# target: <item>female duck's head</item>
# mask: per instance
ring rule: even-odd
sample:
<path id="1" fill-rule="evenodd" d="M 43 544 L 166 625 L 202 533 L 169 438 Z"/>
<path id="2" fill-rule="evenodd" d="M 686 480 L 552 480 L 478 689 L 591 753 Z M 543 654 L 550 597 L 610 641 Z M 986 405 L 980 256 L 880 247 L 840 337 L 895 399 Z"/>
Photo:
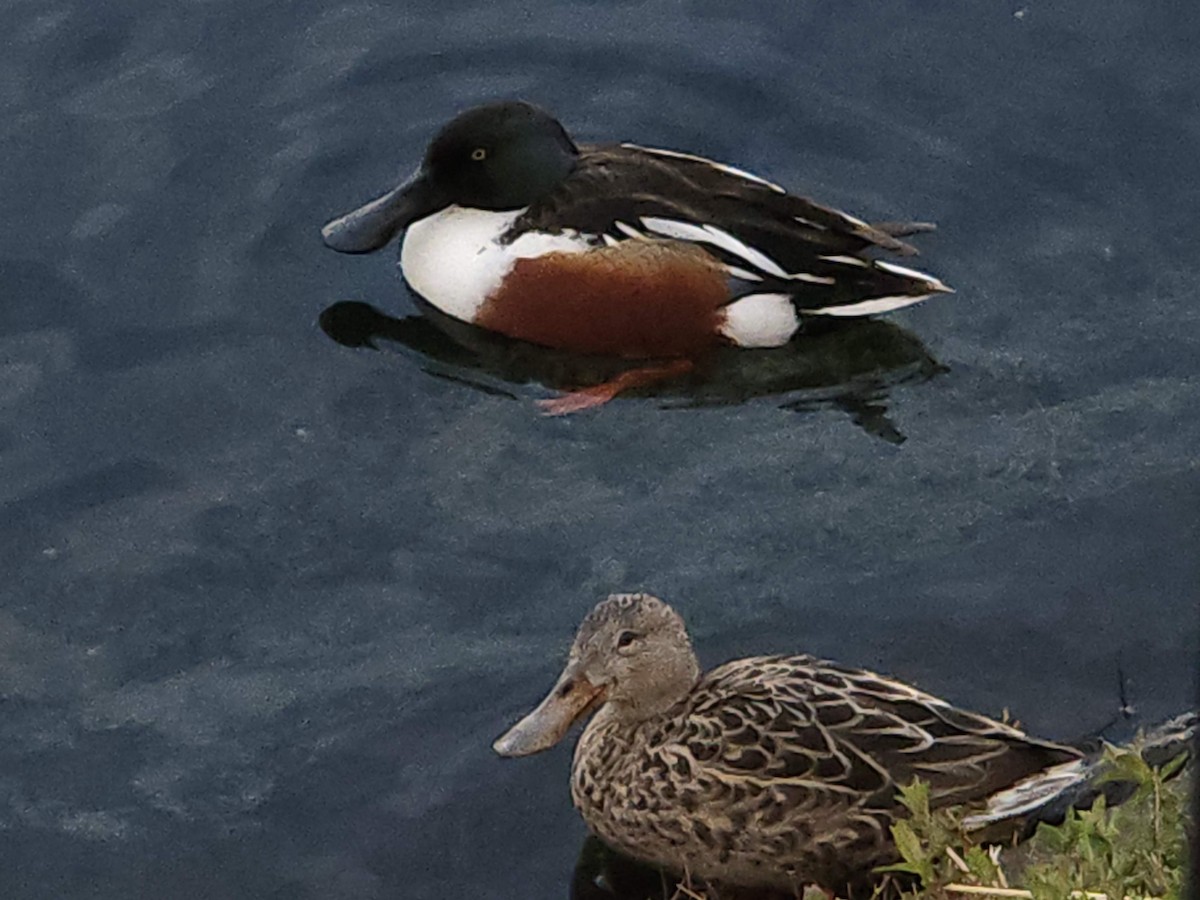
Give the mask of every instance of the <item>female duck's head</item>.
<path id="1" fill-rule="evenodd" d="M 492 747 L 502 756 L 524 756 L 544 750 L 560 741 L 574 723 L 604 705 L 612 715 L 631 725 L 668 710 L 687 695 L 699 678 L 699 667 L 681 617 L 666 603 L 648 594 L 617 594 L 599 603 L 581 624 L 563 672 L 545 699 L 530 713 L 496 741 Z"/>
<path id="2" fill-rule="evenodd" d="M 409 180 L 382 196 L 328 223 L 321 231 L 327 246 L 345 253 L 367 253 L 383 247 L 402 229 L 449 206 L 499 211 L 522 209 L 547 194 L 575 169 L 579 152 L 559 122 L 540 108 L 524 102 L 506 101 L 473 108 L 463 113 L 444 126 L 429 146 L 421 166 Z"/>

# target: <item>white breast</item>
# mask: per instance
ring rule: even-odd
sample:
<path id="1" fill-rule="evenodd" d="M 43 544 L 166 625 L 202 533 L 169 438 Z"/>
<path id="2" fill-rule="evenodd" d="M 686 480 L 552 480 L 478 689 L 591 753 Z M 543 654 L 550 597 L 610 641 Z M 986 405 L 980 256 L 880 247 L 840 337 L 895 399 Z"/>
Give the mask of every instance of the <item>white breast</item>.
<path id="1" fill-rule="evenodd" d="M 593 241 L 572 232 L 555 235 L 530 232 L 507 244 L 501 244 L 499 239 L 525 210 L 491 211 L 466 208 L 452 205 L 409 226 L 404 237 L 400 259 L 401 270 L 409 285 L 436 308 L 458 319 L 470 322 L 488 297 L 498 288 L 504 277 L 517 259 L 539 256 L 549 252 L 580 252 L 592 246 Z"/>

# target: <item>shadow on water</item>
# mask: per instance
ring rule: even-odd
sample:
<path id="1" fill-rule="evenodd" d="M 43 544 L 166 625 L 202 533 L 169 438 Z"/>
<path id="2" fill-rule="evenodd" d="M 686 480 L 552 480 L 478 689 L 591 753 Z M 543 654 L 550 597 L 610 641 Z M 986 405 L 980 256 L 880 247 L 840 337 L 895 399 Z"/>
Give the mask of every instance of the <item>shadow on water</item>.
<path id="1" fill-rule="evenodd" d="M 582 846 L 573 873 L 568 900 L 675 900 L 692 896 L 679 888 L 676 879 L 651 867 L 636 862 L 615 852 L 596 837 L 588 835 Z M 795 900 L 790 896 L 771 890 L 734 889 L 723 886 L 719 895 L 722 900 Z"/>
<path id="2" fill-rule="evenodd" d="M 946 370 L 910 332 L 884 321 L 859 320 L 817 324 L 782 348 L 750 351 L 727 348 L 717 349 L 692 373 L 626 392 L 628 396 L 662 399 L 666 408 L 694 408 L 741 404 L 757 398 L 779 397 L 781 408 L 797 412 L 836 407 L 872 436 L 897 445 L 906 438 L 888 416 L 887 399 L 893 386 L 923 382 Z M 534 383 L 556 390 L 572 390 L 598 384 L 631 367 L 630 360 L 577 355 L 512 340 L 455 320 L 419 301 L 421 314 L 395 319 L 360 301 L 342 301 L 325 308 L 318 322 L 328 337 L 345 346 L 379 349 L 377 341 L 392 341 L 421 355 L 425 372 L 492 394 L 518 398 L 511 386 Z"/>

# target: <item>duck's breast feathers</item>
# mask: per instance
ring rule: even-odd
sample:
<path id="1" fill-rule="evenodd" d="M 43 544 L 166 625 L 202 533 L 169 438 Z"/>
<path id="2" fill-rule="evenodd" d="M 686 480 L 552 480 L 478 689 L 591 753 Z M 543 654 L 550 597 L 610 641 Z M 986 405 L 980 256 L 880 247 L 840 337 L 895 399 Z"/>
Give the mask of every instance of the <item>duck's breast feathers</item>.
<path id="1" fill-rule="evenodd" d="M 819 792 L 839 804 L 894 801 L 895 788 L 916 778 L 929 782 L 934 806 L 979 801 L 1046 767 L 1080 758 L 1074 749 L 1032 739 L 1000 722 L 951 707 L 943 701 L 895 681 L 865 671 L 845 668 L 804 656 L 740 659 L 704 675 L 687 703 L 685 743 L 696 764 L 718 778 L 749 778 L 774 786 L 790 784 Z"/>

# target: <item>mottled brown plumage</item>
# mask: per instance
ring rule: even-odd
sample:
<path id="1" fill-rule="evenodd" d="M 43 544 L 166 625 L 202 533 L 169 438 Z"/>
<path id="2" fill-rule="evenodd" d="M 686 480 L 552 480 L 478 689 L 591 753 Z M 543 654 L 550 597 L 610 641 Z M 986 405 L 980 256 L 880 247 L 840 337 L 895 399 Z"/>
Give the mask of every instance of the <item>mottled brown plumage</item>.
<path id="1" fill-rule="evenodd" d="M 801 655 L 736 659 L 701 676 L 682 619 L 665 603 L 647 595 L 615 595 L 600 603 L 582 623 L 562 677 L 541 705 L 495 743 L 498 753 L 515 756 L 540 751 L 561 739 L 573 721 L 595 711 L 576 748 L 571 784 L 573 800 L 591 829 L 612 846 L 637 859 L 710 881 L 792 890 L 810 882 L 837 890 L 869 878 L 873 868 L 897 859 L 888 825 L 904 814 L 896 789 L 918 777 L 929 784 L 932 807 L 966 804 L 984 806 L 1016 785 L 1056 772 L 1073 773 L 1084 756 L 1074 748 L 1034 739 L 1003 723 L 960 709 L 890 678 Z M 978 819 L 994 833 L 1005 826 L 1003 814 Z"/>

